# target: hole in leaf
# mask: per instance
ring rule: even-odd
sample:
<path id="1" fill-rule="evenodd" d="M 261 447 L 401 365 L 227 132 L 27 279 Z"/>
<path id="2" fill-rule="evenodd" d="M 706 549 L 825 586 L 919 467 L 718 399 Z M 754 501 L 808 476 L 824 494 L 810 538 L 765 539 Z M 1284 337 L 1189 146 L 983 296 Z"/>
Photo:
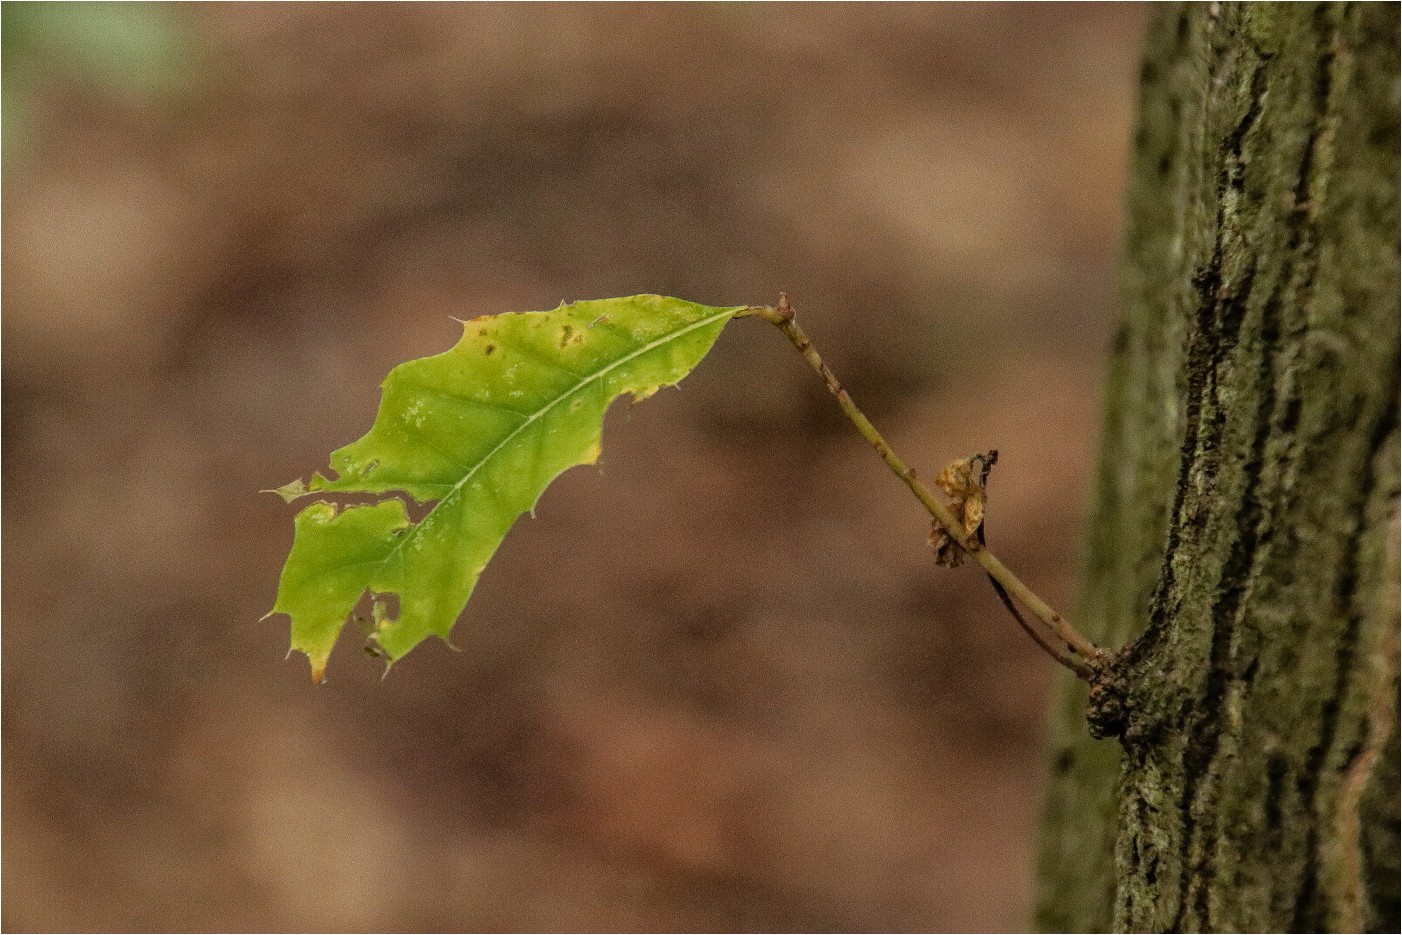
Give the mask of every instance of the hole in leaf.
<path id="1" fill-rule="evenodd" d="M 387 624 L 395 622 L 399 618 L 400 607 L 399 594 L 391 592 L 373 594 L 371 610 L 371 616 L 374 626 L 377 630 Z"/>

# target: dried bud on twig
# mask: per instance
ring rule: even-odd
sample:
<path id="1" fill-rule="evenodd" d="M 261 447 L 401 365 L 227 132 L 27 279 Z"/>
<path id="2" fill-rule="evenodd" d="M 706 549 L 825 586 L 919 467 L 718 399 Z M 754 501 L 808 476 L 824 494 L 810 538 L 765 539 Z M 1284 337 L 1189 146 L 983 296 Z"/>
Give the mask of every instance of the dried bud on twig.
<path id="1" fill-rule="evenodd" d="M 967 544 L 981 541 L 979 534 L 983 523 L 986 500 L 985 484 L 989 471 L 998 458 L 996 450 L 950 462 L 940 471 L 935 484 L 951 499 L 951 508 L 960 521 L 962 529 L 961 543 L 937 521 L 932 524 L 929 542 L 936 555 L 937 564 L 953 568 L 961 565 Z"/>

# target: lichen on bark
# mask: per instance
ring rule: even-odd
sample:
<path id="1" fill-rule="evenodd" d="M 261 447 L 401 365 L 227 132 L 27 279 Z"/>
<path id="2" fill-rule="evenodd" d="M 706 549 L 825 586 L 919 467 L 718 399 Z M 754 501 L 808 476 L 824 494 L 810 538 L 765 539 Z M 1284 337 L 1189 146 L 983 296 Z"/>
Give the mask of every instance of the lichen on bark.
<path id="1" fill-rule="evenodd" d="M 1085 732 L 1083 687 L 1065 684 L 1053 727 L 1054 767 L 1041 860 L 1038 923 L 1045 930 L 1347 930 L 1354 924 L 1395 932 L 1398 925 L 1396 768 L 1398 413 L 1398 7 L 1390 4 L 1199 4 L 1160 8 L 1150 31 L 1143 69 L 1122 278 L 1124 317 L 1112 348 L 1102 451 L 1084 557 L 1078 624 L 1103 646 L 1126 646 L 1114 669 L 1127 689 L 1119 738 L 1095 741 Z"/>

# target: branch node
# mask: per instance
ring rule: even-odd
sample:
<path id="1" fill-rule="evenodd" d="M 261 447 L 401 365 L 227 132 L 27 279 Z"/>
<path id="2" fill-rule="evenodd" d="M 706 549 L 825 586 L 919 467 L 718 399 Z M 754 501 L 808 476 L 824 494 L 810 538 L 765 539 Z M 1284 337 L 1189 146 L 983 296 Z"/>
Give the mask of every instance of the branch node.
<path id="1" fill-rule="evenodd" d="M 787 293 L 781 291 L 778 303 L 774 310 L 780 323 L 789 322 L 794 320 L 795 314 L 789 302 L 789 298 Z"/>

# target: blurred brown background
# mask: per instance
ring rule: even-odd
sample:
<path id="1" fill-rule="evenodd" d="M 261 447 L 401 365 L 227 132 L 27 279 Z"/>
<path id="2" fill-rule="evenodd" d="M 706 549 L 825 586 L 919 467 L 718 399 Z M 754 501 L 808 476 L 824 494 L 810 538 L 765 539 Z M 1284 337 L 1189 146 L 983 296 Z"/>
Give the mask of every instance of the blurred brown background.
<path id="1" fill-rule="evenodd" d="M 1143 9 L 1116 5 L 221 5 L 79 9 L 89 21 L 16 26 L 7 3 L 4 253 L 4 926 L 18 930 L 1001 930 L 1025 926 L 1043 773 L 1042 727 L 1054 667 L 1017 631 L 977 572 L 933 567 L 921 511 L 847 424 L 783 338 L 757 321 L 736 323 L 688 382 L 608 421 L 603 471 L 570 471 L 507 539 L 454 634 L 463 652 L 425 643 L 385 679 L 348 632 L 322 689 L 309 685 L 304 659 L 285 661 L 286 619 L 263 621 L 291 538 L 293 509 L 257 491 L 303 475 L 368 427 L 388 368 L 453 344 L 459 317 L 648 291 L 719 304 L 770 302 L 787 288 L 816 343 L 901 452 L 924 472 L 979 449 L 1000 447 L 988 531 L 998 554 L 1055 604 L 1068 604 L 1095 436 Z"/>

